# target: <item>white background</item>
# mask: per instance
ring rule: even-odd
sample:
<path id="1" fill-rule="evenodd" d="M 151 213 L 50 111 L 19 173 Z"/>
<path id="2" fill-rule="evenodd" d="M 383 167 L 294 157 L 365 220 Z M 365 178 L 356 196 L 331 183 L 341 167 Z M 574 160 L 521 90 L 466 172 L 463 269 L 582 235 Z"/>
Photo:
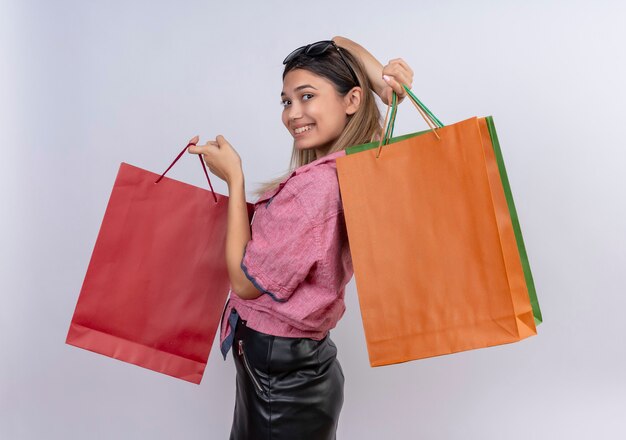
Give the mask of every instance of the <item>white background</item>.
<path id="1" fill-rule="evenodd" d="M 234 399 L 234 368 L 231 357 L 224 363 L 215 347 L 200 387 L 63 343 L 120 161 L 157 172 L 164 169 L 193 134 L 204 140 L 223 134 L 242 155 L 249 199 L 257 184 L 287 169 L 291 148 L 291 138 L 280 122 L 281 59 L 296 47 L 336 35 L 347 36 L 363 45 L 384 63 L 402 56 L 416 71 L 413 90 L 445 124 L 476 115 L 494 115 L 545 320 L 536 337 L 514 344 L 373 369 L 369 367 L 354 280 L 347 286 L 347 313 L 332 334 L 346 375 L 345 401 L 338 431 L 339 439 L 419 438 L 424 439 L 626 439 L 626 370 L 624 272 L 626 268 L 624 128 L 626 12 L 623 2 L 537 1 L 415 1 L 410 2 L 322 1 L 312 2 L 218 1 L 2 1 L 0 9 L 0 211 L 0 439 L 226 439 L 230 430 Z M 170 176 L 205 188 L 206 182 L 196 159 L 186 155 Z M 412 105 L 400 106 L 396 135 L 425 128 Z M 214 177 L 215 190 L 226 194 L 226 185 Z"/>

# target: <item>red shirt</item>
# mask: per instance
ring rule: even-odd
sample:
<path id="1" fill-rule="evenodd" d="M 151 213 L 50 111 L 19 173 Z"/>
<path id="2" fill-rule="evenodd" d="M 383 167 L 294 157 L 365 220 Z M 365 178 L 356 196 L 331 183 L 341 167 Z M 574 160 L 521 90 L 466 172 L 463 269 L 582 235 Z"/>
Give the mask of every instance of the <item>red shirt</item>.
<path id="1" fill-rule="evenodd" d="M 335 327 L 345 310 L 344 296 L 345 286 L 354 275 L 338 182 L 335 159 L 346 154 L 343 150 L 328 155 L 295 169 L 278 187 L 263 194 L 255 204 L 255 210 L 251 225 L 251 238 L 245 248 L 241 266 L 245 274 L 256 287 L 263 292 L 258 298 L 251 300 L 242 299 L 232 291 L 221 322 L 220 344 L 225 358 L 232 341 L 232 327 L 238 314 L 249 327 L 263 333 L 287 337 L 300 337 L 321 340 Z"/>

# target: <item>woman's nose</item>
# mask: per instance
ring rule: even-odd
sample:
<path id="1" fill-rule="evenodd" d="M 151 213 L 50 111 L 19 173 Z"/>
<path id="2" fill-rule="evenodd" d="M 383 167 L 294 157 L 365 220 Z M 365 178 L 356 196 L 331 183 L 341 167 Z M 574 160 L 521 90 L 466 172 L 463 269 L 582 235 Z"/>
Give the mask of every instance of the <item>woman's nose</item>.
<path id="1" fill-rule="evenodd" d="M 297 119 L 301 117 L 301 109 L 299 105 L 297 104 L 293 103 L 289 106 L 288 115 L 289 120 L 293 120 Z"/>

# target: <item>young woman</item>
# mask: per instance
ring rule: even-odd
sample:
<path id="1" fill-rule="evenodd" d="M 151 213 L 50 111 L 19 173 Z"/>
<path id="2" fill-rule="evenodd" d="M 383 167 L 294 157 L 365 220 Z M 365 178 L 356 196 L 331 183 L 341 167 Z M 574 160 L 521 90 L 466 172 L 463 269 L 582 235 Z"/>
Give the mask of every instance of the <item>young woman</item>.
<path id="1" fill-rule="evenodd" d="M 241 158 L 222 135 L 204 145 L 191 146 L 188 152 L 202 155 L 212 173 L 228 183 L 229 199 L 226 257 L 231 286 L 231 295 L 223 315 L 220 341 L 224 358 L 232 346 L 237 373 L 235 406 L 230 439 L 334 439 L 343 400 L 344 375 L 336 358 L 337 349 L 328 334 L 344 313 L 344 289 L 353 274 L 334 158 L 345 154 L 344 148 L 378 139 L 381 133 L 381 116 L 374 99 L 374 92 L 388 105 L 394 90 L 401 100 L 405 95 L 401 83 L 411 87 L 414 71 L 401 59 L 393 59 L 384 67 L 361 46 L 345 38 L 337 37 L 295 49 L 284 61 L 283 86 L 281 97 L 283 123 L 294 139 L 290 172 L 261 188 L 252 224 L 248 221 Z M 189 141 L 197 145 L 198 136 Z"/>

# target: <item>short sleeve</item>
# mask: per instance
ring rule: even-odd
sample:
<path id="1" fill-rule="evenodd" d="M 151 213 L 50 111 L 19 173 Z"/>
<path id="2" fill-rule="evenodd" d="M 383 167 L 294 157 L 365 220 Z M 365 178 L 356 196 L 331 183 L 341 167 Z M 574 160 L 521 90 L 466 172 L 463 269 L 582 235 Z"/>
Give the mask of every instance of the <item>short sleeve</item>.
<path id="1" fill-rule="evenodd" d="M 297 196 L 286 186 L 269 201 L 258 206 L 251 229 L 251 239 L 246 245 L 241 263 L 241 267 L 247 277 L 256 287 L 276 301 L 283 302 L 287 300 L 298 286 L 303 282 L 319 258 L 320 251 L 318 229 Z"/>

